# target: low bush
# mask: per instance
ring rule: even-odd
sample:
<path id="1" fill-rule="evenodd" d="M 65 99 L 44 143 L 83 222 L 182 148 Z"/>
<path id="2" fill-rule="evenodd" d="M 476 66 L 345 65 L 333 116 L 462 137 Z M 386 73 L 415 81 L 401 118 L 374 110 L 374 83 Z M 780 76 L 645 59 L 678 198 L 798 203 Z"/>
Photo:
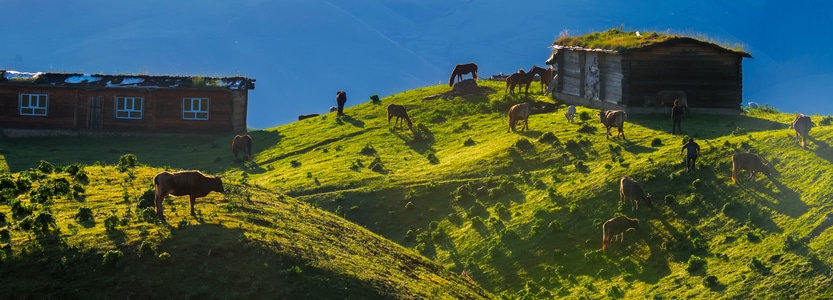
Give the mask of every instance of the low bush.
<path id="1" fill-rule="evenodd" d="M 88 222 L 93 220 L 94 218 L 93 212 L 91 208 L 85 206 L 81 207 L 80 207 L 74 217 L 78 222 Z"/>
<path id="2" fill-rule="evenodd" d="M 123 172 L 131 168 L 135 168 L 135 167 L 138 163 L 138 159 L 136 155 L 134 154 L 125 154 L 121 156 L 120 156 L 117 168 L 119 171 Z"/>
<path id="3" fill-rule="evenodd" d="M 706 260 L 698 256 L 693 255 L 689 257 L 689 259 L 686 264 L 686 270 L 690 273 L 696 272 L 704 269 L 706 265 Z"/>
<path id="4" fill-rule="evenodd" d="M 109 250 L 104 254 L 102 264 L 109 267 L 116 266 L 120 261 L 124 255 L 122 251 L 118 250 Z"/>

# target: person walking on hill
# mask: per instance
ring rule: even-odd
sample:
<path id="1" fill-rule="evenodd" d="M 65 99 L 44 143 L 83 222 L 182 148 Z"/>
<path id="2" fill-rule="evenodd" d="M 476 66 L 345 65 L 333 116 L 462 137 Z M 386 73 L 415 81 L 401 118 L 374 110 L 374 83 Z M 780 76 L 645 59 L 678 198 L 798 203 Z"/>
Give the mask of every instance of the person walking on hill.
<path id="1" fill-rule="evenodd" d="M 341 90 L 337 92 L 336 96 L 336 100 L 338 105 L 337 110 L 337 116 L 343 116 L 343 109 L 345 104 L 347 100 L 346 93 L 342 90 Z"/>
<path id="2" fill-rule="evenodd" d="M 699 156 L 700 152 L 700 146 L 695 142 L 693 138 L 689 138 L 687 143 L 683 145 L 680 154 L 681 155 L 687 150 L 686 160 L 687 172 L 689 172 L 696 167 L 695 166 L 696 161 Z"/>
<path id="3" fill-rule="evenodd" d="M 681 125 L 681 120 L 683 112 L 683 108 L 679 99 L 675 99 L 674 101 L 674 105 L 672 109 L 672 136 L 679 128 L 679 133 L 682 134 Z"/>

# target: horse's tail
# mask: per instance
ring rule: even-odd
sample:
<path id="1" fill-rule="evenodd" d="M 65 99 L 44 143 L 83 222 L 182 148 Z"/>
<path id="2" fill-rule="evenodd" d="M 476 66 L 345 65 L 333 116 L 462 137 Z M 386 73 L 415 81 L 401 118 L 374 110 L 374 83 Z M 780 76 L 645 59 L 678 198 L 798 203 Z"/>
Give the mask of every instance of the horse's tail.
<path id="1" fill-rule="evenodd" d="M 454 78 L 458 71 L 456 66 L 453 70 L 449 79 L 449 86 L 452 87 L 453 87 L 454 82 Z"/>

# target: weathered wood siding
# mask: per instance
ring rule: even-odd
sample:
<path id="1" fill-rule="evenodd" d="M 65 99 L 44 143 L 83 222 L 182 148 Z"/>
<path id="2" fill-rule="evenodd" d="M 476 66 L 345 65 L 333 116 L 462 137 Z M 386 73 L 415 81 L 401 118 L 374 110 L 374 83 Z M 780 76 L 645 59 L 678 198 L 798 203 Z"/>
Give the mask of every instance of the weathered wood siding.
<path id="1" fill-rule="evenodd" d="M 624 56 L 627 61 L 628 69 L 625 75 L 629 78 L 626 93 L 626 103 L 631 106 L 642 106 L 645 100 L 650 99 L 658 90 L 680 90 L 686 92 L 689 107 L 720 108 L 728 108 L 739 109 L 742 102 L 742 57 L 730 52 L 722 51 L 718 48 L 698 43 L 688 42 L 674 43 L 635 51 Z"/>
<path id="2" fill-rule="evenodd" d="M 559 88 L 561 93 L 581 97 L 581 88 L 583 80 L 583 75 L 584 71 L 581 59 L 583 52 L 570 50 L 560 50 L 565 52 L 563 56 L 562 55 L 563 62 L 559 64 L 559 75 L 560 83 Z"/>
<path id="3" fill-rule="evenodd" d="M 601 83 L 602 99 L 607 102 L 618 103 L 622 100 L 622 83 L 623 79 L 622 70 L 622 61 L 621 56 L 612 54 L 603 53 L 599 55 L 601 61 L 600 66 L 602 72 Z"/>

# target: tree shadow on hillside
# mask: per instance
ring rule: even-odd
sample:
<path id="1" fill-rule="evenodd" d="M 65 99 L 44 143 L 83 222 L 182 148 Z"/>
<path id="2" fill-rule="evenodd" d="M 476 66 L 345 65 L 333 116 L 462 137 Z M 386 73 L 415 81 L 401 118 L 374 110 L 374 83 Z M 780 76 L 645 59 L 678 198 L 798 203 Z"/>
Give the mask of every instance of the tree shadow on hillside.
<path id="1" fill-rule="evenodd" d="M 738 132 L 739 128 L 744 132 L 752 132 L 773 130 L 789 128 L 789 124 L 782 123 L 743 115 L 724 115 L 702 114 L 691 114 L 683 118 L 681 126 L 684 134 L 702 139 L 712 139 L 727 136 Z M 652 114 L 635 114 L 628 117 L 628 121 L 635 124 L 654 130 L 668 132 L 671 123 L 668 117 L 664 115 Z"/>

